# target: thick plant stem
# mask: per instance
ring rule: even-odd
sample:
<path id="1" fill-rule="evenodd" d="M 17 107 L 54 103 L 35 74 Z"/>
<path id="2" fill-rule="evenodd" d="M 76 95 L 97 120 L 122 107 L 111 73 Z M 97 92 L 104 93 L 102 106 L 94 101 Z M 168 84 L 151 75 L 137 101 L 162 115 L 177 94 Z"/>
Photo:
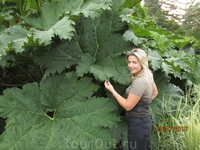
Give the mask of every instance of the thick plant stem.
<path id="1" fill-rule="evenodd" d="M 40 2 L 39 0 L 35 0 L 36 3 L 38 7 L 38 11 L 40 12 L 41 11 L 41 7 Z"/>
<path id="2" fill-rule="evenodd" d="M 5 72 L 3 73 L 7 75 L 6 76 L 10 75 L 13 79 L 19 83 L 21 82 L 16 78 L 16 77 L 11 74 L 8 73 L 8 71 L 2 68 L 1 69 Z"/>
<path id="3" fill-rule="evenodd" d="M 0 84 L 0 86 L 11 87 L 22 87 L 24 85 L 22 84 Z"/>
<path id="4" fill-rule="evenodd" d="M 32 76 L 28 73 L 17 63 L 13 61 L 15 65 L 16 64 L 28 77 L 34 82 L 35 82 L 35 81 Z"/>
<path id="5" fill-rule="evenodd" d="M 40 78 L 42 78 L 44 73 L 41 67 L 42 66 L 37 66 L 40 76 Z"/>

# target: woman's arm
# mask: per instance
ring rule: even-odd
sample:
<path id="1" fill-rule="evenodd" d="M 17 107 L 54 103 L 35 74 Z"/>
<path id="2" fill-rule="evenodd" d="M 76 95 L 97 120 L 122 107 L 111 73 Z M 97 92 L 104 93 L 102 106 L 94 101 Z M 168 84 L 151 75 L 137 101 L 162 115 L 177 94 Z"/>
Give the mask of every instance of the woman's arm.
<path id="1" fill-rule="evenodd" d="M 107 90 L 109 90 L 113 95 L 121 106 L 128 111 L 134 108 L 136 104 L 137 104 L 141 97 L 138 96 L 131 93 L 130 92 L 127 98 L 128 99 L 123 98 L 120 94 L 117 93 L 109 81 L 105 82 L 104 84 Z"/>
<path id="2" fill-rule="evenodd" d="M 158 95 L 158 92 L 156 84 L 154 83 L 153 87 L 152 100 Z"/>

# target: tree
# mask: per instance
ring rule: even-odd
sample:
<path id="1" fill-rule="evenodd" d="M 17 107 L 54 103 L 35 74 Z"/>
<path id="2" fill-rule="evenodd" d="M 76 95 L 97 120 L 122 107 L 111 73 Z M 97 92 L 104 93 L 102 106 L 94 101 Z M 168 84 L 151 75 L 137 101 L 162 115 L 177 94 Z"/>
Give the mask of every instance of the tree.
<path id="1" fill-rule="evenodd" d="M 165 1 L 167 0 L 162 0 L 162 10 L 165 14 L 168 20 L 174 20 L 178 23 L 181 24 L 183 19 L 184 12 L 185 12 L 188 5 L 190 5 L 190 4 L 189 0 L 188 2 L 184 2 L 177 0 L 171 0 Z"/>
<path id="2" fill-rule="evenodd" d="M 148 8 L 148 15 L 150 16 L 149 19 L 153 19 L 157 24 L 163 28 L 165 28 L 170 31 L 176 34 L 183 35 L 185 34 L 181 27 L 180 23 L 182 18 L 182 15 L 178 14 L 171 13 L 171 12 L 176 10 L 177 8 L 178 10 L 177 5 L 173 4 L 172 1 L 168 1 L 162 0 L 163 1 L 157 0 L 152 1 L 148 0 L 143 1 L 145 2 L 144 6 Z M 177 1 L 176 3 L 178 3 Z M 180 7 L 179 9 L 181 9 Z"/>
<path id="3" fill-rule="evenodd" d="M 144 7 L 148 7 L 149 8 L 148 11 L 148 15 L 151 16 L 155 16 L 159 10 L 159 12 L 160 12 L 162 4 L 161 6 L 161 4 L 159 0 L 151 0 L 153 1 L 149 0 L 144 0 Z"/>
<path id="4" fill-rule="evenodd" d="M 185 16 L 184 15 L 183 27 L 187 32 L 187 34 L 196 38 L 197 39 L 197 43 L 195 47 L 196 49 L 196 51 L 200 52 L 200 47 L 199 49 L 200 41 L 200 34 L 199 36 L 200 28 L 200 3 L 198 3 L 194 5 L 190 5 L 190 6 L 187 10 Z"/>

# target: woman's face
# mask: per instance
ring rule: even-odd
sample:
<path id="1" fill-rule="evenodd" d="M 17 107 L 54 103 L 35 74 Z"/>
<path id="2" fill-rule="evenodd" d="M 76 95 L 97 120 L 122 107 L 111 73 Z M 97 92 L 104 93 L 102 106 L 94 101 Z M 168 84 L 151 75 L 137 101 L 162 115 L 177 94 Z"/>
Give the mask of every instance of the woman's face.
<path id="1" fill-rule="evenodd" d="M 136 56 L 132 55 L 130 55 L 130 57 L 129 55 L 127 59 L 128 63 L 128 66 L 130 70 L 131 73 L 135 75 L 139 74 L 142 69 L 142 66 L 140 62 Z"/>

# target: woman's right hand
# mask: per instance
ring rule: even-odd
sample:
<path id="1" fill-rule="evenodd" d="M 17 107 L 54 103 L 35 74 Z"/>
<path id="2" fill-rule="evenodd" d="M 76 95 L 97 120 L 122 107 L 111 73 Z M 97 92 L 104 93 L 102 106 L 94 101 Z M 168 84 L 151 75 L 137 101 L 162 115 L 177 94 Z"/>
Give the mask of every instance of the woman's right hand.
<path id="1" fill-rule="evenodd" d="M 114 89 L 112 85 L 109 81 L 108 81 L 104 82 L 104 84 L 105 88 L 111 92 L 112 94 L 114 90 Z"/>

